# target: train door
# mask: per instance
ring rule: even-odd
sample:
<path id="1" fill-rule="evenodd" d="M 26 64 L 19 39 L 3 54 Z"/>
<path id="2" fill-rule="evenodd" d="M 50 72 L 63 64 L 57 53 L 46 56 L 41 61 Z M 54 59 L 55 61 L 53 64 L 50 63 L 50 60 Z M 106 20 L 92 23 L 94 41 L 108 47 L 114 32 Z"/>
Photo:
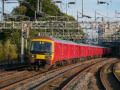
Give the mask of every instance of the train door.
<path id="1" fill-rule="evenodd" d="M 83 47 L 79 46 L 79 57 L 82 57 L 81 52 L 81 48 Z"/>
<path id="2" fill-rule="evenodd" d="M 68 45 L 67 49 L 68 47 L 68 58 L 70 59 L 71 52 L 70 54 L 71 49 L 71 45 Z"/>
<path id="3" fill-rule="evenodd" d="M 87 53 L 86 55 L 88 58 L 89 54 L 89 46 L 87 46 Z"/>
<path id="4" fill-rule="evenodd" d="M 61 45 L 62 44 L 58 43 L 58 49 L 59 47 L 58 52 L 58 56 L 60 61 L 62 55 L 61 51 L 62 47 L 61 49 Z"/>
<path id="5" fill-rule="evenodd" d="M 60 61 L 62 58 L 62 45 L 63 44 L 59 43 L 59 53 L 60 51 L 59 56 Z"/>
<path id="6" fill-rule="evenodd" d="M 96 54 L 96 48 L 94 46 L 94 57 Z"/>
<path id="7" fill-rule="evenodd" d="M 77 46 L 77 58 L 79 58 L 79 46 Z"/>
<path id="8" fill-rule="evenodd" d="M 55 57 L 54 55 L 55 59 L 56 60 L 60 60 L 60 55 L 61 57 L 60 48 L 61 50 L 60 45 L 59 43 L 55 43 Z"/>
<path id="9" fill-rule="evenodd" d="M 67 48 L 67 44 L 64 44 L 64 59 L 67 60 L 68 58 L 67 59 L 68 53 Z"/>

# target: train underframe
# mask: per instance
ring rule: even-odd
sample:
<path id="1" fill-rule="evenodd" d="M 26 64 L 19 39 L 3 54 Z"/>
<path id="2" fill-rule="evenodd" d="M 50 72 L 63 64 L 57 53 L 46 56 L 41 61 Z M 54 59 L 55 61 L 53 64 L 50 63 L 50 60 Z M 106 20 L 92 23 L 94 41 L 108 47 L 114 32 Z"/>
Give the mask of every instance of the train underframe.
<path id="1" fill-rule="evenodd" d="M 31 68 L 36 70 L 40 68 L 49 69 L 50 67 L 50 62 L 52 61 L 48 60 L 38 59 L 31 59 L 29 63 L 29 64 Z"/>
<path id="2" fill-rule="evenodd" d="M 54 61 L 52 64 L 51 66 L 50 63 L 51 65 L 51 60 L 44 60 L 40 59 L 42 60 L 38 59 L 34 59 L 30 60 L 30 64 L 29 62 L 31 68 L 37 70 L 39 70 L 39 68 L 43 68 L 47 70 L 49 70 L 51 68 L 59 67 L 60 66 L 64 66 L 70 64 L 76 63 L 80 61 L 83 61 L 92 59 L 104 57 L 100 55 L 96 56 L 90 56 L 79 58 L 75 58 L 67 60 L 64 60 Z"/>

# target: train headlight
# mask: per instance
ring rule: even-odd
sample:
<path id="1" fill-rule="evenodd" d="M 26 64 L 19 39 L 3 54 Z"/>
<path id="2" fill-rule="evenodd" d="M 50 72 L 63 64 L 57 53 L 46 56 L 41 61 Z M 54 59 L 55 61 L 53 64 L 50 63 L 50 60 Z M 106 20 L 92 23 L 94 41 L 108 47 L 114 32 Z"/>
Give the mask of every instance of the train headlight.
<path id="1" fill-rule="evenodd" d="M 35 58 L 36 56 L 37 55 L 32 55 L 32 58 Z"/>
<path id="2" fill-rule="evenodd" d="M 45 56 L 46 59 L 51 59 L 51 56 Z"/>

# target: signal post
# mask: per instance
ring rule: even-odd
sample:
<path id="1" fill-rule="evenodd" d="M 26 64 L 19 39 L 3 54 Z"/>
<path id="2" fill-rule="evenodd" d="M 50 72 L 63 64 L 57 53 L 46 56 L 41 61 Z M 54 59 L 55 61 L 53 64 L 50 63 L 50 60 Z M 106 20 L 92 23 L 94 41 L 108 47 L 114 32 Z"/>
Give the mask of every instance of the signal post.
<path id="1" fill-rule="evenodd" d="M 21 63 L 25 62 L 24 61 L 24 48 L 25 47 L 26 47 L 26 50 L 27 48 L 27 39 L 29 38 L 29 31 L 32 25 L 32 23 L 30 21 L 26 22 L 28 21 L 23 21 L 22 24 L 21 39 Z M 25 46 L 23 45 L 25 45 L 25 42 L 23 41 L 26 41 L 26 46 Z"/>

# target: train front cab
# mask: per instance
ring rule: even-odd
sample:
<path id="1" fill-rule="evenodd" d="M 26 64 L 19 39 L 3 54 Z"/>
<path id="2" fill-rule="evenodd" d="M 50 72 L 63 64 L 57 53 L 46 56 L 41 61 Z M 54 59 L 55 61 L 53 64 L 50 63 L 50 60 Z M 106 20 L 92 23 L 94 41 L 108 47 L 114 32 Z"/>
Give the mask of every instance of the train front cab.
<path id="1" fill-rule="evenodd" d="M 53 60 L 54 56 L 54 51 L 53 53 L 54 49 L 54 41 L 46 39 L 33 39 L 32 41 L 30 50 L 31 54 L 31 58 L 30 63 L 35 64 L 36 66 L 36 64 L 41 66 L 44 65 L 42 66 L 47 65 L 51 65 L 51 61 Z"/>

